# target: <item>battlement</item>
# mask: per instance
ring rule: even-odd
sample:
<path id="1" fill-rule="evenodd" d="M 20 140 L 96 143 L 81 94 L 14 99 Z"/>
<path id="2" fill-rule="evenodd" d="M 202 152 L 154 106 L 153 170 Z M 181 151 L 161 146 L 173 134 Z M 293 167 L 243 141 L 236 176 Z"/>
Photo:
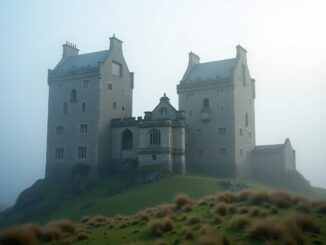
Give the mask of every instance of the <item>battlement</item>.
<path id="1" fill-rule="evenodd" d="M 140 121 L 143 121 L 142 117 L 140 115 L 139 117 L 135 118 L 137 117 L 120 118 L 116 118 L 111 120 L 111 127 L 122 127 L 133 126 L 137 126 Z"/>

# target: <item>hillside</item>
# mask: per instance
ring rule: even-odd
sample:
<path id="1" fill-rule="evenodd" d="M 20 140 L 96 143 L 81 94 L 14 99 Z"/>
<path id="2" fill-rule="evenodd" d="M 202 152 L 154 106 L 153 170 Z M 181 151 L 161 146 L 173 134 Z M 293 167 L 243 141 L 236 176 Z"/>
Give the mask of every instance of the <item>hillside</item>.
<path id="1" fill-rule="evenodd" d="M 178 194 L 172 202 L 149 208 L 128 216 L 116 215 L 110 217 L 104 216 L 84 216 L 78 224 L 67 220 L 53 221 L 44 226 L 37 226 L 29 224 L 7 229 L 0 233 L 0 243 L 6 245 L 12 244 L 12 239 L 23 241 L 23 244 L 33 245 L 38 244 L 111 244 L 137 244 L 164 245 L 173 244 L 220 245 L 243 244 L 284 244 L 291 245 L 326 244 L 326 201 L 314 201 L 295 194 L 290 194 L 283 192 L 268 192 L 253 190 L 245 190 L 238 192 L 222 192 L 195 200 L 185 194 Z"/>
<path id="2" fill-rule="evenodd" d="M 21 194 L 19 204 L 15 208 L 0 214 L 0 227 L 4 227 L 13 224 L 28 222 L 44 223 L 50 220 L 64 218 L 68 218 L 74 220 L 78 220 L 85 215 L 95 215 L 99 214 L 109 216 L 120 214 L 128 215 L 148 207 L 171 201 L 178 193 L 186 193 L 193 198 L 197 199 L 205 195 L 209 195 L 226 189 L 217 183 L 224 180 L 211 177 L 203 176 L 172 176 L 157 182 L 148 184 L 134 185 L 133 181 L 133 176 L 126 174 L 114 176 L 96 183 L 88 183 L 88 192 L 76 194 L 76 189 L 71 183 L 59 181 L 39 180 L 30 188 L 24 191 L 25 195 Z M 275 189 L 250 180 L 242 180 L 241 182 L 253 189 L 270 191 Z M 320 198 L 326 199 L 326 191 L 319 188 L 316 194 Z"/>

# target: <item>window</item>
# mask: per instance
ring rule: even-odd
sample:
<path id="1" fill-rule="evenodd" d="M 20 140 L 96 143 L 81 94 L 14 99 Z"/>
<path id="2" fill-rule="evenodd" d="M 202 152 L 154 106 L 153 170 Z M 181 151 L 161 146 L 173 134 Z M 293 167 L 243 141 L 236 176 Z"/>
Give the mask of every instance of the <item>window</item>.
<path id="1" fill-rule="evenodd" d="M 202 129 L 196 129 L 196 133 L 197 137 L 203 136 L 202 135 Z"/>
<path id="2" fill-rule="evenodd" d="M 113 109 L 115 112 L 116 108 L 116 102 L 113 102 Z"/>
<path id="3" fill-rule="evenodd" d="M 125 150 L 131 150 L 133 147 L 133 135 L 131 131 L 132 130 L 127 129 L 123 131 L 122 136 L 122 149 Z"/>
<path id="4" fill-rule="evenodd" d="M 112 83 L 108 83 L 108 90 L 111 91 L 112 91 L 113 87 L 112 88 Z"/>
<path id="5" fill-rule="evenodd" d="M 249 125 L 248 114 L 247 112 L 245 115 L 245 124 L 247 128 Z"/>
<path id="6" fill-rule="evenodd" d="M 89 80 L 84 80 L 83 83 L 83 88 L 88 88 L 89 86 Z"/>
<path id="7" fill-rule="evenodd" d="M 67 102 L 64 102 L 63 109 L 63 114 L 66 115 L 68 114 L 68 106 Z"/>
<path id="8" fill-rule="evenodd" d="M 151 129 L 149 134 L 150 136 L 150 145 L 158 145 L 162 142 L 161 141 L 160 131 L 156 129 Z"/>
<path id="9" fill-rule="evenodd" d="M 86 134 L 88 129 L 88 125 L 86 124 L 80 124 L 80 134 Z"/>
<path id="10" fill-rule="evenodd" d="M 246 78 L 247 80 L 246 75 L 246 67 L 243 63 L 242 68 L 242 82 L 243 86 L 246 86 Z"/>
<path id="11" fill-rule="evenodd" d="M 168 112 L 167 108 L 163 107 L 160 109 L 160 115 L 165 116 L 169 113 Z"/>
<path id="12" fill-rule="evenodd" d="M 56 148 L 55 149 L 55 160 L 63 160 L 64 155 L 64 151 L 63 147 L 58 147 Z"/>
<path id="13" fill-rule="evenodd" d="M 227 154 L 227 149 L 225 148 L 219 148 L 219 155 L 222 156 L 226 156 Z"/>
<path id="14" fill-rule="evenodd" d="M 205 108 L 209 108 L 209 99 L 207 98 L 206 97 L 203 101 L 203 107 Z"/>
<path id="15" fill-rule="evenodd" d="M 86 110 L 86 103 L 84 101 L 82 104 L 82 112 L 85 112 Z"/>
<path id="16" fill-rule="evenodd" d="M 125 111 L 125 106 L 122 106 L 122 111 Z"/>
<path id="17" fill-rule="evenodd" d="M 64 133 L 64 127 L 62 126 L 56 126 L 56 135 L 63 135 Z"/>
<path id="18" fill-rule="evenodd" d="M 78 149 L 78 156 L 77 154 L 78 159 L 86 159 L 87 157 L 87 147 L 85 146 L 79 146 Z"/>
<path id="19" fill-rule="evenodd" d="M 198 150 L 197 153 L 197 159 L 201 159 L 203 156 L 203 151 L 202 150 Z"/>
<path id="20" fill-rule="evenodd" d="M 63 83 L 62 85 L 61 83 L 57 85 L 58 94 L 62 93 L 63 87 Z"/>
<path id="21" fill-rule="evenodd" d="M 240 155 L 242 158 L 243 154 L 243 150 L 244 149 L 240 148 Z"/>
<path id="22" fill-rule="evenodd" d="M 224 107 L 222 105 L 220 108 L 221 111 L 224 111 Z"/>
<path id="23" fill-rule="evenodd" d="M 112 74 L 119 77 L 122 77 L 122 66 L 121 64 L 114 61 L 112 61 Z"/>
<path id="24" fill-rule="evenodd" d="M 239 135 L 242 136 L 243 136 L 243 129 L 241 127 L 239 130 Z"/>
<path id="25" fill-rule="evenodd" d="M 157 158 L 157 156 L 156 155 L 152 155 L 152 159 L 154 162 Z"/>
<path id="26" fill-rule="evenodd" d="M 218 128 L 218 134 L 219 136 L 226 135 L 226 128 L 224 127 L 222 128 Z"/>
<path id="27" fill-rule="evenodd" d="M 77 99 L 77 93 L 75 89 L 72 89 L 70 93 L 70 99 L 71 103 L 72 101 L 76 101 Z"/>

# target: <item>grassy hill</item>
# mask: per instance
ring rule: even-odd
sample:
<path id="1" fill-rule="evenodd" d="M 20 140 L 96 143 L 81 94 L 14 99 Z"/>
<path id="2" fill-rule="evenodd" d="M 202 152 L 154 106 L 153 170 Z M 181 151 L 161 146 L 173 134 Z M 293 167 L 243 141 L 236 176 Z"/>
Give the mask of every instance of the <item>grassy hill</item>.
<path id="1" fill-rule="evenodd" d="M 78 195 L 72 195 L 74 187 L 70 182 L 43 180 L 38 181 L 28 190 L 29 192 L 26 205 L 0 214 L 0 227 L 4 227 L 9 225 L 27 222 L 33 222 L 41 224 L 54 219 L 68 218 L 77 221 L 83 216 L 88 215 L 102 215 L 111 216 L 117 214 L 130 215 L 142 209 L 171 201 L 178 193 L 186 193 L 193 198 L 197 199 L 203 196 L 213 194 L 225 190 L 222 186 L 217 183 L 223 179 L 204 176 L 172 176 L 157 182 L 148 184 L 134 185 L 134 177 L 128 174 L 124 174 L 110 177 L 97 183 L 93 187 L 91 183 L 88 191 Z M 271 191 L 275 189 L 251 180 L 239 180 L 249 187 L 258 190 Z M 326 198 L 326 191 L 322 189 L 316 189 L 315 195 L 321 198 Z"/>
<path id="2" fill-rule="evenodd" d="M 96 216 L 84 216 L 78 224 L 68 220 L 53 221 L 42 227 L 28 224 L 6 230 L 0 233 L 0 243 L 6 245 L 11 243 L 13 238 L 23 240 L 25 245 L 44 244 L 111 244 L 142 244 L 161 245 L 176 244 L 219 245 L 242 244 L 284 244 L 291 245 L 326 244 L 326 201 L 315 201 L 293 194 L 252 190 L 245 190 L 240 192 L 222 192 L 195 200 L 185 194 L 178 194 L 173 202 L 145 209 L 132 215 Z M 189 176 L 194 181 L 203 179 Z M 179 182 L 179 178 L 175 178 L 176 183 L 184 183 L 184 181 Z M 188 190 L 197 188 L 188 186 Z M 164 181 L 155 184 L 165 184 Z M 171 191 L 170 186 L 165 191 Z M 194 193 L 199 192 L 198 188 Z"/>

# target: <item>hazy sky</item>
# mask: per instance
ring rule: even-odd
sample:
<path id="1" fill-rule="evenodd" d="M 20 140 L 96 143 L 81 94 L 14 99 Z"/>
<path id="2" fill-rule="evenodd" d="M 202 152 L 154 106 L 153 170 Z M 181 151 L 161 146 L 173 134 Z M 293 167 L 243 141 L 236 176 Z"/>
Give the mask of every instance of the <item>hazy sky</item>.
<path id="1" fill-rule="evenodd" d="M 62 44 L 68 41 L 75 43 L 82 53 L 108 49 L 110 36 L 114 33 L 123 41 L 123 51 L 130 70 L 135 72 L 135 82 L 133 116 L 142 116 L 144 111 L 153 109 L 165 91 L 174 105 L 178 106 L 177 101 L 176 86 L 182 77 L 187 65 L 189 51 L 193 51 L 200 56 L 202 62 L 235 57 L 235 45 L 240 44 L 248 50 L 248 62 L 251 76 L 256 79 L 256 124 L 257 144 L 268 144 L 283 143 L 288 136 L 297 152 L 297 167 L 313 185 L 326 187 L 326 152 L 325 148 L 326 130 L 326 34 L 325 30 L 326 18 L 326 1 L 309 0 L 305 1 L 292 0 L 269 1 L 165 0 L 70 1 L 44 0 L 25 1 L 1 0 L 0 5 L 0 74 L 0 203 L 12 203 L 20 191 L 30 185 L 36 180 L 44 177 L 46 140 L 47 108 L 48 97 L 47 70 L 54 67 L 62 56 Z"/>

